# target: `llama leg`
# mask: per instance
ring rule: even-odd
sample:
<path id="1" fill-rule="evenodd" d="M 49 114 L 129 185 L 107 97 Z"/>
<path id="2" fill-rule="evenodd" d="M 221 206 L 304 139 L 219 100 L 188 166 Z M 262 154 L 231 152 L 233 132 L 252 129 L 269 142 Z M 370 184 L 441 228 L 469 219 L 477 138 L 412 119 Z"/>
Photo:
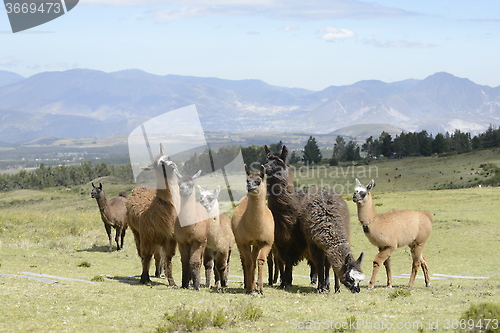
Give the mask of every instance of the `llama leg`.
<path id="1" fill-rule="evenodd" d="M 385 248 L 380 248 L 379 251 L 380 251 L 376 256 L 373 261 L 373 269 L 372 276 L 369 283 L 368 288 L 368 289 L 372 289 L 376 281 L 376 276 L 380 267 L 390 256 L 394 250 L 394 248 L 392 247 L 387 247 Z"/>
<path id="2" fill-rule="evenodd" d="M 277 257 L 275 257 L 274 264 L 275 264 L 274 279 L 273 283 L 277 283 L 278 277 L 279 276 L 280 276 L 282 281 L 283 277 L 284 271 L 284 266 L 282 260 L 281 260 Z"/>
<path id="3" fill-rule="evenodd" d="M 258 268 L 257 269 L 258 278 L 257 283 L 257 292 L 261 294 L 263 294 L 263 275 L 264 265 L 269 253 L 270 253 L 271 249 L 270 245 L 265 243 L 261 243 L 258 250 L 257 259 Z"/>
<path id="4" fill-rule="evenodd" d="M 251 262 L 252 260 L 251 245 L 247 244 L 242 245 L 244 244 L 238 246 L 239 251 L 242 264 L 242 267 L 244 275 L 244 287 L 247 293 L 251 293 L 253 291 L 252 287 L 253 281 L 253 276 L 249 275 L 251 274 Z"/>
<path id="5" fill-rule="evenodd" d="M 112 252 L 112 241 L 111 226 L 108 224 L 104 223 L 106 232 L 108 236 L 109 244 L 108 254 Z"/>
<path id="6" fill-rule="evenodd" d="M 421 245 L 417 245 L 412 248 L 411 249 L 412 259 L 413 259 L 411 275 L 410 276 L 409 287 L 413 287 L 417 272 L 421 265 L 422 251 L 422 247 Z M 426 283 L 427 285 L 428 281 L 426 278 Z"/>
<path id="7" fill-rule="evenodd" d="M 162 257 L 161 253 L 163 250 L 162 248 L 158 248 L 156 252 L 155 250 L 154 256 L 155 264 L 155 276 L 156 278 L 160 278 L 161 276 L 161 261 Z"/>
<path id="8" fill-rule="evenodd" d="M 328 292 L 330 289 L 330 280 L 329 275 L 331 266 L 330 263 L 326 257 L 325 260 L 325 264 L 324 268 L 325 276 L 325 287 Z M 339 286 L 339 291 L 335 290 L 336 293 L 341 291 Z"/>
<path id="9" fill-rule="evenodd" d="M 267 261 L 268 269 L 268 285 L 272 287 L 274 279 L 273 274 L 273 268 L 274 264 L 272 252 L 271 251 L 268 255 Z"/>
<path id="10" fill-rule="evenodd" d="M 141 252 L 145 255 L 142 259 L 142 268 L 143 268 L 140 280 L 140 284 L 145 284 L 152 283 L 152 282 L 149 275 L 150 262 L 152 257 L 152 254 L 148 253 L 146 255 L 146 250 Z"/>
<path id="11" fill-rule="evenodd" d="M 182 266 L 182 288 L 186 288 L 185 289 L 189 288 L 189 283 L 191 279 L 190 267 L 189 258 L 190 260 L 189 245 L 187 244 L 183 244 L 179 243 L 178 245 L 181 258 Z"/>
<path id="12" fill-rule="evenodd" d="M 227 253 L 221 256 L 221 260 L 222 260 L 226 263 L 223 265 L 221 265 L 220 275 L 220 279 L 221 287 L 227 287 L 228 277 L 229 271 L 229 267 L 231 255 L 231 251 L 230 249 Z M 223 269 L 221 268 L 224 267 Z"/>
<path id="13" fill-rule="evenodd" d="M 334 278 L 335 282 L 334 283 L 334 287 L 335 289 L 334 288 L 335 293 L 339 293 L 340 291 L 340 284 L 339 279 L 336 273 L 334 271 Z"/>
<path id="14" fill-rule="evenodd" d="M 392 288 L 392 274 L 390 266 L 390 257 L 388 257 L 384 263 L 385 269 L 386 267 L 387 283 L 387 288 Z"/>
<path id="15" fill-rule="evenodd" d="M 324 252 L 315 245 L 309 245 L 309 251 L 312 260 L 308 262 L 311 267 L 311 272 L 315 267 L 315 270 L 318 282 L 317 289 L 317 293 L 321 293 L 325 291 L 325 274 L 324 270 L 325 266 L 325 257 Z"/>
<path id="16" fill-rule="evenodd" d="M 121 227 L 117 227 L 115 230 L 115 240 L 117 247 L 117 251 L 120 251 L 121 249 L 120 243 L 119 243 L 122 230 L 122 228 Z"/>
<path id="17" fill-rule="evenodd" d="M 221 286 L 226 287 L 227 285 L 227 277 L 226 273 L 227 269 L 227 253 L 219 253 L 216 255 L 215 264 L 215 271 L 214 269 L 215 275 L 215 284 L 217 288 L 220 288 Z"/>
<path id="18" fill-rule="evenodd" d="M 212 274 L 214 270 L 214 261 L 211 250 L 206 249 L 205 252 L 203 259 L 205 269 L 205 273 L 206 281 L 205 286 L 206 288 L 210 288 L 211 284 L 211 280 Z M 217 270 L 215 270 L 215 274 L 216 276 L 215 280 L 217 281 Z"/>
<path id="19" fill-rule="evenodd" d="M 140 245 L 140 236 L 138 232 L 134 230 L 132 230 L 134 237 L 135 242 L 138 255 L 138 256 L 142 258 L 141 254 Z"/>
<path id="20" fill-rule="evenodd" d="M 310 284 L 312 285 L 316 285 L 318 278 L 316 266 L 312 261 L 308 260 L 308 264 L 310 267 Z"/>
<path id="21" fill-rule="evenodd" d="M 172 258 L 175 254 L 175 249 L 177 244 L 175 240 L 173 239 L 169 239 L 171 240 L 167 241 L 164 247 L 164 264 L 165 276 L 169 283 L 169 286 L 174 287 L 176 287 L 176 284 L 173 278 L 172 259 Z"/>
<path id="22" fill-rule="evenodd" d="M 424 274 L 424 278 L 426 286 L 427 287 L 431 286 L 430 285 L 430 281 L 428 269 L 426 259 L 422 252 L 422 254 L 420 260 L 421 260 L 421 264 L 422 270 Z"/>
<path id="23" fill-rule="evenodd" d="M 123 250 L 124 246 L 124 239 L 126 232 L 126 228 L 122 228 L 121 231 L 121 244 L 120 249 Z"/>
<path id="24" fill-rule="evenodd" d="M 191 272 L 191 278 L 192 276 L 194 290 L 199 290 L 200 282 L 200 270 L 202 263 L 203 254 L 205 249 L 206 243 L 205 244 L 198 242 L 193 242 L 190 247 L 190 254 L 189 264 Z"/>

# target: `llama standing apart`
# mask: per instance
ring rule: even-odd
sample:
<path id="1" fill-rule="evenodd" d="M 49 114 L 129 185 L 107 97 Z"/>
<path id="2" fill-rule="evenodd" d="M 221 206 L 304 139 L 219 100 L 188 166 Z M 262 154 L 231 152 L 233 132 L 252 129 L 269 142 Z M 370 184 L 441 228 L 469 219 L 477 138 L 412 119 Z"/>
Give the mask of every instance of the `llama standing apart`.
<path id="1" fill-rule="evenodd" d="M 209 223 L 208 214 L 206 210 L 200 203 L 196 201 L 194 184 L 194 180 L 200 176 L 201 170 L 191 177 L 188 176 L 184 177 L 176 170 L 176 174 L 179 179 L 180 207 L 179 214 L 175 222 L 174 231 L 174 236 L 178 244 L 182 265 L 182 288 L 188 288 L 191 280 L 195 290 L 199 290 L 200 280 L 200 269 L 202 262 L 205 249 L 207 245 L 207 241 L 209 229 Z"/>
<path id="2" fill-rule="evenodd" d="M 165 274 L 170 286 L 176 286 L 172 274 L 172 258 L 175 254 L 176 242 L 174 238 L 174 225 L 180 200 L 178 190 L 177 178 L 174 173 L 176 166 L 163 152 L 163 146 L 160 144 L 160 154 L 156 157 L 152 167 L 155 172 L 157 184 L 157 189 L 151 189 L 138 187 L 133 190 L 127 203 L 127 218 L 128 224 L 133 232 L 138 254 L 142 262 L 142 272 L 140 282 L 142 284 L 150 283 L 149 268 L 152 256 L 155 255 L 156 266 L 156 276 L 159 277 L 160 271 L 160 253 L 163 253 Z"/>
<path id="3" fill-rule="evenodd" d="M 92 183 L 93 188 L 91 192 L 91 197 L 96 199 L 99 209 L 109 240 L 109 248 L 108 252 L 112 252 L 112 242 L 111 227 L 116 230 L 115 240 L 117 245 L 117 251 L 123 249 L 124 238 L 127 227 L 126 218 L 126 204 L 127 200 L 125 192 L 121 192 L 119 196 L 108 201 L 107 198 L 100 182 L 98 188 Z"/>
<path id="4" fill-rule="evenodd" d="M 371 189 L 375 186 L 373 179 L 365 188 L 356 178 L 356 186 L 354 190 L 353 200 L 357 206 L 359 220 L 362 225 L 365 235 L 372 244 L 378 247 L 379 251 L 373 262 L 373 271 L 368 288 L 372 289 L 376 281 L 376 275 L 381 265 L 384 264 L 387 272 L 387 287 L 392 288 L 392 276 L 390 266 L 390 256 L 396 248 L 408 245 L 410 248 L 413 261 L 409 284 L 412 288 L 419 267 L 421 266 L 423 271 L 426 286 L 430 285 L 429 275 L 426 260 L 422 252 L 422 248 L 429 237 L 432 229 L 432 217 L 430 213 L 425 211 L 403 210 L 397 210 L 388 212 L 381 214 L 376 214 L 371 193 Z"/>
<path id="5" fill-rule="evenodd" d="M 307 257 L 314 265 L 317 271 L 319 292 L 329 289 L 328 273 L 330 265 L 341 282 L 352 292 L 360 292 L 359 283 L 364 277 L 360 267 L 363 254 L 355 261 L 350 249 L 350 232 L 349 213 L 345 202 L 340 195 L 332 191 L 313 189 L 307 191 L 294 189 L 290 170 L 286 164 L 288 149 L 284 145 L 281 153 L 272 153 L 266 145 L 265 147 L 267 158 L 266 168 L 268 177 L 269 205 L 274 216 L 276 224 L 276 240 L 280 239 L 277 250 L 285 264 L 285 269 L 282 281 L 289 285 L 292 281 L 291 276 L 293 265 L 303 257 Z M 340 290 L 336 279 L 336 291 Z"/>
<path id="6" fill-rule="evenodd" d="M 220 187 L 213 191 L 204 189 L 199 186 L 200 194 L 200 203 L 204 206 L 208 213 L 210 223 L 206 249 L 204 255 L 204 261 L 206 281 L 206 286 L 208 289 L 211 285 L 211 278 L 213 269 L 215 264 L 215 287 L 227 287 L 228 274 L 231 251 L 235 240 L 231 227 L 231 222 L 226 213 L 220 213 L 219 208 L 218 196 L 220 192 Z"/>
<path id="7" fill-rule="evenodd" d="M 263 293 L 263 273 L 264 265 L 273 245 L 274 239 L 274 221 L 272 213 L 266 205 L 266 188 L 264 183 L 265 167 L 261 166 L 260 172 L 251 172 L 245 164 L 245 168 L 247 175 L 247 196 L 242 199 L 233 214 L 231 222 L 234 235 L 240 254 L 244 275 L 244 286 L 247 293 L 252 293 L 254 290 L 261 294 Z M 254 281 L 256 265 L 258 265 L 257 270 L 257 286 Z"/>

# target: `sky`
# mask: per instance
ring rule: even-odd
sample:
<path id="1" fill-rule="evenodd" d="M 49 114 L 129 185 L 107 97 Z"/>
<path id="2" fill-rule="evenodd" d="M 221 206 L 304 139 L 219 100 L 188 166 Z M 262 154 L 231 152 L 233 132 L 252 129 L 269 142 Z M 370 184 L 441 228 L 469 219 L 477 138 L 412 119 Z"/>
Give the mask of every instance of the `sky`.
<path id="1" fill-rule="evenodd" d="M 171 74 L 239 80 L 244 79 L 260 79 L 272 85 L 310 89 L 319 91 L 331 86 L 349 85 L 361 80 L 377 80 L 393 82 L 409 79 L 423 79 L 437 72 L 447 72 L 458 77 L 467 78 L 478 84 L 494 87 L 500 86 L 500 0 L 382 0 L 372 1 L 350 0 L 126 0 L 81 0 L 73 10 L 54 20 L 22 32 L 12 33 L 6 10 L 0 9 L 0 70 L 11 71 L 26 77 L 45 71 L 62 71 L 77 68 L 91 69 L 109 72 L 127 69 L 140 69 L 153 74 L 162 75 Z"/>

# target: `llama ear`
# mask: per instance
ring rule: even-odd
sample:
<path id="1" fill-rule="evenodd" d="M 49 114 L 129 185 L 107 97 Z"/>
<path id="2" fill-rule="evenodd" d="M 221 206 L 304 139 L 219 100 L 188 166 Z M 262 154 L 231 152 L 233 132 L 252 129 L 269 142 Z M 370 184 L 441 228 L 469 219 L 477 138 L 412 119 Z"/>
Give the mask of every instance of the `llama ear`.
<path id="1" fill-rule="evenodd" d="M 248 167 L 247 164 L 244 164 L 245 170 L 247 175 L 250 175 L 251 172 Z"/>
<path id="2" fill-rule="evenodd" d="M 375 187 L 375 183 L 373 179 L 372 179 L 368 185 L 366 187 L 368 192 L 373 188 Z"/>
<path id="3" fill-rule="evenodd" d="M 93 182 L 92 185 L 94 189 L 95 187 L 94 183 Z"/>
<path id="4" fill-rule="evenodd" d="M 164 150 L 165 152 L 163 144 L 161 142 L 160 145 L 160 154 L 163 155 L 164 155 Z"/>
<path id="5" fill-rule="evenodd" d="M 282 149 L 281 158 L 284 161 L 282 162 L 286 162 L 286 159 L 288 155 L 288 151 L 289 152 L 287 147 L 286 146 L 285 144 Z"/>
<path id="6" fill-rule="evenodd" d="M 356 187 L 363 187 L 360 181 L 358 181 L 360 180 L 356 178 L 355 180 L 356 182 Z"/>
<path id="7" fill-rule="evenodd" d="M 268 146 L 266 145 L 264 145 L 264 149 L 266 154 L 266 156 L 270 154 L 271 152 Z"/>
<path id="8" fill-rule="evenodd" d="M 102 183 L 99 183 L 99 189 L 103 190 L 102 189 Z"/>
<path id="9" fill-rule="evenodd" d="M 364 256 L 364 252 L 362 252 L 358 258 L 357 261 L 358 264 L 361 264 Z"/>
<path id="10" fill-rule="evenodd" d="M 216 188 L 214 195 L 215 193 L 215 197 L 219 197 L 218 196 L 220 192 L 220 186 L 218 186 L 217 189 Z"/>
<path id="11" fill-rule="evenodd" d="M 265 171 L 265 166 L 263 165 L 261 165 L 260 172 L 260 178 L 263 179 L 264 179 Z"/>
<path id="12" fill-rule="evenodd" d="M 201 172 L 201 168 L 196 174 L 191 177 L 191 180 L 194 180 L 198 178 L 199 177 L 200 177 L 202 170 Z"/>
<path id="13" fill-rule="evenodd" d="M 176 175 L 179 179 L 182 179 L 183 177 L 177 169 L 176 167 L 174 170 L 174 171 Z"/>

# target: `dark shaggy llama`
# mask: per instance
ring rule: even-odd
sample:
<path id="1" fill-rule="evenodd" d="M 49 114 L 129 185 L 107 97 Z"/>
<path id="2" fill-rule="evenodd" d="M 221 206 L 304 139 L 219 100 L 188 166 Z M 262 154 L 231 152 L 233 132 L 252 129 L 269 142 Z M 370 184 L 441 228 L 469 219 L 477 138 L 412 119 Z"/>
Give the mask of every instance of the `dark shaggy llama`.
<path id="1" fill-rule="evenodd" d="M 355 261 L 350 249 L 350 225 L 347 205 L 340 195 L 332 191 L 322 190 L 295 190 L 290 170 L 286 163 L 288 149 L 284 145 L 281 153 L 273 153 L 264 145 L 267 158 L 266 165 L 268 193 L 268 205 L 273 214 L 275 222 L 275 242 L 276 252 L 285 265 L 281 286 L 286 287 L 292 284 L 292 268 L 302 259 L 306 257 L 313 263 L 317 270 L 318 282 L 318 291 L 328 290 L 328 263 L 333 269 L 335 274 L 346 287 L 353 292 L 360 292 L 359 283 L 364 277 L 360 267 L 362 255 Z"/>
<path id="2" fill-rule="evenodd" d="M 125 192 L 121 192 L 119 196 L 108 201 L 107 199 L 101 183 L 100 182 L 98 188 L 92 183 L 93 188 L 91 192 L 91 197 L 96 199 L 99 209 L 102 221 L 103 221 L 109 240 L 109 248 L 108 252 L 112 252 L 112 241 L 111 228 L 115 228 L 116 232 L 115 239 L 118 251 L 123 249 L 124 239 L 127 227 L 126 218 L 126 204 L 127 200 Z"/>

